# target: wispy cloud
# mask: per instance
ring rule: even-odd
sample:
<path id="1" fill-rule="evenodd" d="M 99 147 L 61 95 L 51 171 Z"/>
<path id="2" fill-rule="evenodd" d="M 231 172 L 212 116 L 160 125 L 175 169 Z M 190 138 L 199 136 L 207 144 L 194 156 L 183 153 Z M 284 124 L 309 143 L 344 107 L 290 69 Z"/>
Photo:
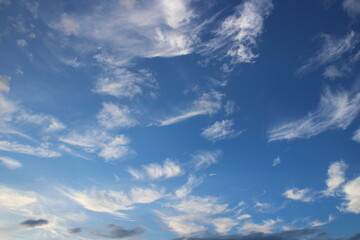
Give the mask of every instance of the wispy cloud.
<path id="1" fill-rule="evenodd" d="M 348 34 L 341 38 L 339 38 L 326 34 L 321 35 L 323 42 L 321 49 L 316 52 L 315 56 L 309 58 L 305 64 L 296 71 L 297 75 L 302 75 L 306 73 L 317 69 L 322 66 L 333 62 L 343 56 L 344 54 L 348 53 L 354 49 L 356 45 L 359 41 L 359 35 L 352 31 L 348 33 Z"/>
<path id="2" fill-rule="evenodd" d="M 211 225 L 215 227 L 215 230 L 219 232 L 224 233 L 231 230 L 233 226 L 237 226 L 237 221 L 229 217 L 217 217 L 217 215 L 222 214 L 228 212 L 228 204 L 224 204 L 220 203 L 218 198 L 212 197 L 206 197 L 188 196 L 178 201 L 173 202 L 168 205 L 171 209 L 176 211 L 176 213 L 158 212 L 159 215 L 163 222 L 173 231 L 179 234 L 184 235 L 188 235 L 205 231 L 207 229 L 207 225 Z"/>
<path id="3" fill-rule="evenodd" d="M 24 111 L 20 111 L 22 112 L 17 116 L 17 120 L 39 125 L 44 126 L 44 131 L 49 132 L 51 132 L 61 130 L 67 128 L 64 124 L 54 117 L 49 115 L 39 114 L 32 114 Z"/>
<path id="4" fill-rule="evenodd" d="M 246 222 L 239 228 L 239 232 L 242 233 L 252 233 L 256 232 L 267 233 L 271 233 L 272 231 L 281 220 L 280 219 L 272 220 L 274 219 L 270 219 L 268 220 L 264 220 L 261 224 L 257 224 L 251 221 L 248 221 Z"/>
<path id="5" fill-rule="evenodd" d="M 119 98 L 123 98 L 127 97 L 130 98 L 139 95 L 143 95 L 143 87 L 152 90 L 157 89 L 157 83 L 155 78 L 152 73 L 147 70 L 141 70 L 137 72 L 131 72 L 124 68 L 117 67 L 114 69 L 107 70 L 105 74 L 96 80 L 94 91 L 97 93 L 111 95 Z M 151 96 L 156 95 L 150 91 Z"/>
<path id="6" fill-rule="evenodd" d="M 222 153 L 220 150 L 215 150 L 217 151 L 200 151 L 195 154 L 192 155 L 192 162 L 194 163 L 196 171 L 197 170 L 201 170 L 206 168 L 213 164 L 214 164 L 218 162 L 218 158 L 220 157 Z"/>
<path id="7" fill-rule="evenodd" d="M 269 141 L 290 140 L 297 138 L 310 138 L 330 129 L 346 129 L 355 118 L 360 110 L 360 93 L 356 92 L 354 93 L 343 91 L 332 92 L 328 89 L 326 89 L 324 95 L 321 97 L 320 102 L 316 110 L 308 113 L 306 116 L 297 120 L 286 123 L 274 128 L 268 132 L 269 137 Z"/>
<path id="8" fill-rule="evenodd" d="M 313 197 L 310 193 L 311 190 L 309 188 L 301 189 L 295 188 L 291 188 L 293 189 L 289 189 L 284 192 L 283 195 L 287 198 L 298 201 L 309 202 L 313 201 Z"/>
<path id="9" fill-rule="evenodd" d="M 0 156 L 0 163 L 1 161 L 3 165 L 10 169 L 14 169 L 21 168 L 22 166 L 22 164 L 18 161 L 14 159 L 8 157 Z"/>
<path id="10" fill-rule="evenodd" d="M 115 128 L 126 128 L 134 126 L 138 123 L 136 120 L 132 118 L 131 113 L 131 111 L 127 106 L 123 105 L 122 106 L 111 103 L 103 103 L 103 107 L 102 110 L 98 113 L 97 118 L 100 124 L 106 128 L 110 129 Z"/>
<path id="11" fill-rule="evenodd" d="M 332 196 L 336 195 L 337 191 L 341 185 L 342 184 L 346 181 L 345 176 L 345 171 L 347 168 L 346 162 L 342 161 L 332 163 L 329 167 L 328 172 L 328 178 L 326 181 L 327 189 L 323 191 L 323 194 L 327 196 Z"/>
<path id="12" fill-rule="evenodd" d="M 360 5 L 358 1 L 354 0 L 344 0 L 343 2 L 343 6 L 344 10 L 346 10 L 350 16 L 355 18 L 356 17 L 360 16 Z"/>
<path id="13" fill-rule="evenodd" d="M 360 143 L 360 128 L 356 130 L 353 135 L 352 140 L 353 140 Z"/>
<path id="14" fill-rule="evenodd" d="M 257 48 L 257 41 L 260 35 L 262 34 L 264 26 L 264 21 L 271 11 L 273 7 L 272 0 L 257 0 L 253 1 L 246 1 L 237 7 L 234 14 L 227 17 L 215 31 L 215 37 L 206 42 L 200 52 L 210 57 L 223 58 L 223 56 L 231 59 L 228 65 L 245 62 L 246 63 L 251 63 L 258 55 L 255 51 Z"/>
<path id="15" fill-rule="evenodd" d="M 174 177 L 182 175 L 184 172 L 180 166 L 175 162 L 170 159 L 166 159 L 163 163 L 162 165 L 157 163 L 153 163 L 145 165 L 142 166 L 142 170 L 137 170 L 133 168 L 129 168 L 128 171 L 135 179 L 140 179 L 149 178 L 152 180 L 165 179 Z"/>
<path id="16" fill-rule="evenodd" d="M 222 105 L 222 99 L 224 95 L 218 91 L 212 90 L 210 92 L 204 93 L 197 99 L 193 102 L 191 107 L 187 110 L 183 112 L 178 115 L 170 117 L 160 121 L 159 125 L 161 126 L 165 126 L 174 124 L 188 119 L 196 116 L 203 115 L 213 114 L 217 112 L 221 109 Z"/>
<path id="17" fill-rule="evenodd" d="M 62 155 L 58 152 L 49 149 L 49 144 L 45 143 L 44 143 L 37 147 L 29 146 L 31 145 L 26 145 L 15 142 L 4 141 L 0 141 L 0 150 L 25 154 L 31 155 L 39 157 L 58 157 Z"/>
<path id="18" fill-rule="evenodd" d="M 203 181 L 204 180 L 203 177 L 197 177 L 193 175 L 190 175 L 188 178 L 187 182 L 182 186 L 175 191 L 175 194 L 176 198 L 183 198 L 187 196 L 192 192 L 193 188 L 194 188 L 200 185 Z"/>
<path id="19" fill-rule="evenodd" d="M 60 190 L 63 194 L 86 209 L 90 210 L 90 211 L 106 213 L 119 217 L 124 218 L 128 218 L 128 215 L 123 211 L 128 211 L 134 209 L 136 204 L 144 204 L 153 202 L 163 197 L 164 195 L 163 190 L 159 190 L 147 188 L 132 188 L 129 193 L 125 193 L 121 191 L 103 190 L 92 189 L 87 191 L 79 191 L 71 189 L 65 188 Z"/>
<path id="20" fill-rule="evenodd" d="M 94 130 L 89 130 L 82 133 L 72 132 L 65 136 L 59 138 L 59 141 L 72 145 L 77 146 L 82 148 L 88 152 L 96 152 L 98 156 L 104 158 L 106 162 L 118 159 L 127 159 L 132 158 L 136 155 L 135 151 L 131 149 L 128 145 L 131 141 L 125 136 L 120 134 L 113 136 L 104 131 Z"/>
<path id="21" fill-rule="evenodd" d="M 322 221 L 316 220 L 311 222 L 310 225 L 313 227 L 318 227 L 323 226 L 328 224 L 334 220 L 334 217 L 331 215 L 329 215 L 328 219 L 326 221 Z"/>
<path id="22" fill-rule="evenodd" d="M 211 141 L 217 141 L 229 138 L 231 138 L 235 137 L 241 133 L 241 131 L 238 131 L 234 129 L 234 124 L 233 120 L 223 120 L 221 121 L 216 121 L 213 125 L 209 126 L 202 131 L 201 135 Z"/>

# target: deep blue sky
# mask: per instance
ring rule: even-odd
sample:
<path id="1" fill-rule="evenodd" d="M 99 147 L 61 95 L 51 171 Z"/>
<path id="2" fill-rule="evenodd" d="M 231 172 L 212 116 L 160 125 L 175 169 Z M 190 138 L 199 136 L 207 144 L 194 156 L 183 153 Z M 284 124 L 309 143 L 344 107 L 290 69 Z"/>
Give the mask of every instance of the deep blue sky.
<path id="1" fill-rule="evenodd" d="M 5 240 L 28 239 L 76 239 L 81 240 L 104 239 L 199 239 L 294 239 L 357 239 L 360 227 L 360 84 L 359 80 L 360 40 L 360 2 L 356 0 L 301 0 L 287 1 L 265 0 L 225 1 L 158 0 L 152 1 L 122 0 L 114 1 L 52 1 L 0 0 L 0 238 Z"/>

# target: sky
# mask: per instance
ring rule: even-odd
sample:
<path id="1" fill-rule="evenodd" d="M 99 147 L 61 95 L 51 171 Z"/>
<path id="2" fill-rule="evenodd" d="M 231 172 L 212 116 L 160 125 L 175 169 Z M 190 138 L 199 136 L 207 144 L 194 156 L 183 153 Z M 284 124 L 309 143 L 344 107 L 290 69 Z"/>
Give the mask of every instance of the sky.
<path id="1" fill-rule="evenodd" d="M 5 240 L 46 240 L 57 239 L 90 240 L 113 239 L 148 240 L 360 240 L 360 0 L 107 0 L 64 0 L 58 1 L 34 0 L 0 0 L 0 239 Z"/>

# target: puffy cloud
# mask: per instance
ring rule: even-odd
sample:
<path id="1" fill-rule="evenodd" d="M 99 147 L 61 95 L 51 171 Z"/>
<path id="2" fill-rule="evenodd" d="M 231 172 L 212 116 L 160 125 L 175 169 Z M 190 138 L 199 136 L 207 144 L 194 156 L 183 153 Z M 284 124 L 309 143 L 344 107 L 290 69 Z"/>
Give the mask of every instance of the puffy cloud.
<path id="1" fill-rule="evenodd" d="M 313 200 L 312 196 L 310 194 L 309 196 L 310 190 L 311 189 L 305 188 L 306 189 L 302 189 L 292 188 L 294 189 L 289 189 L 282 194 L 287 198 L 294 200 L 306 202 L 309 202 Z"/>
<path id="2" fill-rule="evenodd" d="M 126 106 L 121 106 L 111 103 L 103 103 L 103 107 L 102 109 L 97 116 L 97 118 L 100 124 L 106 128 L 110 129 L 118 127 L 121 128 L 126 128 L 134 126 L 137 124 L 137 121 L 132 118 L 131 115 L 131 110 Z"/>
<path id="3" fill-rule="evenodd" d="M 49 149 L 49 145 L 45 143 L 37 147 L 35 147 L 28 145 L 21 144 L 16 142 L 0 141 L 0 150 L 12 152 L 17 152 L 19 153 L 31 155 L 39 157 L 58 157 L 62 155 L 60 153 Z"/>
<path id="4" fill-rule="evenodd" d="M 290 140 L 297 138 L 309 138 L 317 135 L 329 129 L 346 129 L 355 118 L 360 110 L 360 93 L 356 92 L 352 93 L 345 91 L 332 92 L 328 89 L 326 89 L 325 94 L 321 97 L 320 102 L 316 110 L 308 113 L 306 116 L 297 120 L 286 123 L 274 128 L 268 132 L 269 137 L 269 141 Z"/>
<path id="5" fill-rule="evenodd" d="M 17 39 L 16 42 L 18 46 L 23 47 L 24 47 L 28 45 L 27 41 L 23 39 Z"/>
<path id="6" fill-rule="evenodd" d="M 4 166 L 5 164 L 5 166 L 10 169 L 14 169 L 21 168 L 22 166 L 22 164 L 16 160 L 8 157 L 0 156 L 0 160 Z"/>
<path id="7" fill-rule="evenodd" d="M 213 125 L 209 126 L 202 131 L 201 135 L 211 141 L 217 141 L 225 139 L 234 137 L 241 133 L 241 131 L 239 132 L 234 129 L 234 122 L 231 120 L 225 120 L 221 121 L 216 121 Z"/>
<path id="8" fill-rule="evenodd" d="M 346 162 L 342 161 L 332 163 L 329 167 L 328 172 L 328 178 L 326 181 L 327 188 L 323 193 L 327 196 L 333 196 L 336 194 L 336 190 L 345 182 L 345 171 L 347 168 Z"/>
<path id="9" fill-rule="evenodd" d="M 281 161 L 280 157 L 276 157 L 273 161 L 272 167 L 273 166 L 274 167 L 280 164 L 281 162 Z"/>
<path id="10" fill-rule="evenodd" d="M 137 227 L 133 229 L 126 229 L 122 227 L 115 224 L 110 224 L 104 229 L 92 232 L 90 233 L 95 236 L 113 239 L 119 239 L 131 237 L 137 235 L 141 234 L 145 231 L 141 228 L 139 227 Z"/>
<path id="11" fill-rule="evenodd" d="M 204 93 L 197 99 L 193 102 L 192 107 L 178 115 L 170 117 L 164 120 L 160 121 L 159 125 L 161 126 L 165 126 L 174 124 L 188 119 L 196 116 L 203 115 L 213 114 L 217 112 L 221 109 L 222 105 L 222 102 L 223 94 L 217 91 L 213 90 L 209 91 L 211 92 Z"/>
<path id="12" fill-rule="evenodd" d="M 345 195 L 345 198 L 346 202 L 342 204 L 341 209 L 343 211 L 355 213 L 360 214 L 360 177 L 358 177 L 353 180 L 346 183 L 344 186 L 342 190 Z"/>

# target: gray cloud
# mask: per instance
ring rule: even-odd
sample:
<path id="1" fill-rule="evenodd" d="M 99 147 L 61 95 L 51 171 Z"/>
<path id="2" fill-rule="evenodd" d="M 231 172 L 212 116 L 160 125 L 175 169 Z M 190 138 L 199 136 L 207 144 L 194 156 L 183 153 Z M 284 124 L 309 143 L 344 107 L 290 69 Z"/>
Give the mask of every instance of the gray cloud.
<path id="1" fill-rule="evenodd" d="M 141 234 L 143 233 L 143 229 L 139 227 L 138 227 L 131 229 L 126 229 L 122 227 L 115 224 L 109 224 L 105 229 L 96 231 L 97 232 L 92 232 L 91 234 L 96 236 L 114 239 L 120 239 L 133 236 L 136 235 Z"/>
<path id="2" fill-rule="evenodd" d="M 78 233 L 82 231 L 82 229 L 78 227 L 74 228 L 72 228 L 68 229 L 68 232 L 73 234 Z"/>
<path id="3" fill-rule="evenodd" d="M 45 225 L 49 223 L 48 220 L 42 219 L 31 219 L 24 221 L 20 223 L 22 225 L 28 227 L 35 227 Z"/>
<path id="4" fill-rule="evenodd" d="M 247 235 L 236 234 L 219 236 L 217 235 L 202 236 L 186 237 L 180 237 L 173 240 L 301 240 L 305 239 L 310 240 L 360 240 L 360 233 L 350 237 L 342 238 L 332 238 L 327 235 L 327 233 L 320 229 L 311 229 L 300 229 L 296 230 L 284 231 L 276 233 L 268 233 L 270 234 L 262 233 L 254 233 Z"/>

